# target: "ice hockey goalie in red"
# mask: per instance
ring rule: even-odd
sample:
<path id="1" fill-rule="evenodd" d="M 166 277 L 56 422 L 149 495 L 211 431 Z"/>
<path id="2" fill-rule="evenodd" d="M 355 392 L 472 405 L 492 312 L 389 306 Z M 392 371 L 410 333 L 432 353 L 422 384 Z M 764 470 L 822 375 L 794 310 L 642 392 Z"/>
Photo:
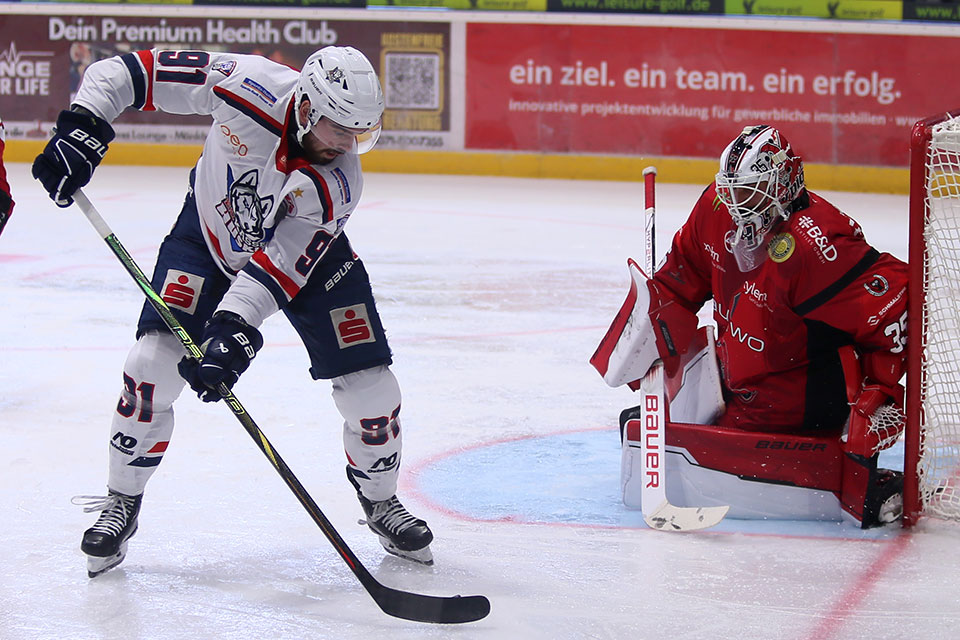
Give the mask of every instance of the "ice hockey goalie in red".
<path id="1" fill-rule="evenodd" d="M 899 385 L 905 353 L 907 265 L 900 260 L 869 245 L 859 224 L 805 186 L 802 160 L 781 132 L 770 126 L 748 126 L 723 151 L 716 180 L 705 189 L 675 237 L 665 260 L 637 299 L 648 301 L 653 348 L 644 348 L 648 355 L 624 367 L 623 333 L 616 320 L 591 361 L 612 385 L 635 382 L 657 358 L 663 359 L 668 377 L 680 378 L 679 361 L 697 327 L 696 312 L 712 298 L 717 332 L 716 349 L 725 409 L 708 429 L 670 425 L 666 444 L 687 451 L 687 459 L 719 473 L 823 493 L 827 500 L 812 510 L 786 511 L 782 517 L 814 518 L 830 516 L 827 504 L 835 497 L 842 510 L 867 527 L 895 517 L 901 476 L 876 468 L 877 451 L 893 443 L 902 427 L 898 418 L 903 391 Z M 777 511 L 753 502 L 758 492 L 740 486 L 753 514 L 768 516 Z M 689 414 L 689 408 L 672 406 L 670 415 Z M 731 516 L 738 511 L 728 495 L 715 498 L 732 506 Z M 623 379 L 610 378 L 614 369 Z"/>
<path id="2" fill-rule="evenodd" d="M 1 117 L 0 119 L 0 232 L 1 234 L 13 210 L 14 203 L 12 199 L 10 187 L 7 181 L 6 172 L 3 163 L 3 155 L 5 147 L 5 130 Z"/>

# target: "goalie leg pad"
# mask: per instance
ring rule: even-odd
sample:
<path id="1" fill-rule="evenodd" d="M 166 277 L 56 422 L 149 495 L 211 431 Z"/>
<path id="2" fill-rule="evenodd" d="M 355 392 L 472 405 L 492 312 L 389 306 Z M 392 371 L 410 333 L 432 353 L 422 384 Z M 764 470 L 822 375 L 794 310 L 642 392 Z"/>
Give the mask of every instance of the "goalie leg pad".
<path id="1" fill-rule="evenodd" d="M 841 520 L 841 510 L 837 495 L 841 488 L 843 456 L 837 437 L 815 437 L 745 431 L 740 429 L 669 422 L 666 429 L 666 448 L 667 500 L 676 507 L 730 505 L 728 517 L 754 519 Z M 623 443 L 621 465 L 621 485 L 624 504 L 629 508 L 641 508 L 641 459 L 642 414 L 638 406 L 620 413 Z"/>
<path id="2" fill-rule="evenodd" d="M 386 500 L 396 495 L 402 446 L 402 434 L 399 417 L 401 400 L 400 388 L 396 378 L 387 365 L 381 365 L 332 379 L 333 397 L 337 407 L 344 419 L 343 440 L 348 463 L 348 474 L 358 486 L 363 496 L 372 501 Z"/>
<path id="3" fill-rule="evenodd" d="M 680 360 L 680 366 L 676 373 L 665 380 L 665 390 L 668 400 L 670 422 L 701 424 L 713 424 L 721 416 L 725 408 L 712 325 L 699 329 L 689 347 Z"/>

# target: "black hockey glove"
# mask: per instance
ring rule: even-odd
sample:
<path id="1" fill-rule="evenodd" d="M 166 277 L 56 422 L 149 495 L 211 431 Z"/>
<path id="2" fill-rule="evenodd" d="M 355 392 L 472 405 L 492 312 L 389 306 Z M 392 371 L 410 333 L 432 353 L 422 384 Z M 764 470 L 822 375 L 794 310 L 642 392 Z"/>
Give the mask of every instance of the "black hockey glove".
<path id="1" fill-rule="evenodd" d="M 108 122 L 83 109 L 76 111 L 63 111 L 59 114 L 53 136 L 33 163 L 32 176 L 39 180 L 56 204 L 61 207 L 66 207 L 73 203 L 73 194 L 88 183 L 94 170 L 102 159 L 115 135 L 114 130 Z"/>
<path id="2" fill-rule="evenodd" d="M 192 358 L 184 357 L 177 366 L 180 374 L 204 402 L 215 402 L 223 398 L 217 389 L 220 383 L 224 383 L 229 389 L 235 384 L 263 344 L 263 338 L 259 331 L 245 322 L 239 315 L 224 310 L 216 313 L 205 325 L 201 349 L 205 355 L 200 362 Z"/>

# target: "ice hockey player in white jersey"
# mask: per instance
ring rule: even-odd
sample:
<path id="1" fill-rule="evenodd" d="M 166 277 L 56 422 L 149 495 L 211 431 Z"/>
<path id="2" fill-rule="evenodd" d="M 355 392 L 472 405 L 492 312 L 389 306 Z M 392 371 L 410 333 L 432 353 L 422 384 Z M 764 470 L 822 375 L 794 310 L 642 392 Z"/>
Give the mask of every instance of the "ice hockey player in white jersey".
<path id="1" fill-rule="evenodd" d="M 91 578 L 120 563 L 135 531 L 145 485 L 161 461 L 174 427 L 173 405 L 187 381 L 204 401 L 219 401 L 218 384 L 233 385 L 264 343 L 258 327 L 271 314 L 281 310 L 298 332 L 309 354 L 313 379 L 331 379 L 335 404 L 342 415 L 348 478 L 356 490 L 368 524 L 388 552 L 430 565 L 432 533 L 425 522 L 411 515 L 395 497 L 401 457 L 400 388 L 389 366 L 393 362 L 366 272 L 342 230 L 361 197 L 363 182 L 358 155 L 371 149 L 378 139 L 384 102 L 377 74 L 366 57 L 353 47 L 330 46 L 313 53 L 299 72 L 259 56 L 199 51 L 144 50 L 103 60 L 88 67 L 71 108 L 59 114 L 55 134 L 33 164 L 33 173 L 60 207 L 71 205 L 73 194 L 88 182 L 115 135 L 110 123 L 126 108 L 212 116 L 213 120 L 176 224 L 161 245 L 151 284 L 205 352 L 201 362 L 186 358 L 182 347 L 149 304 L 143 305 L 134 345 L 123 368 L 123 388 L 110 426 L 108 496 L 86 496 L 86 511 L 102 511 L 96 523 L 84 533 L 82 544 Z"/>

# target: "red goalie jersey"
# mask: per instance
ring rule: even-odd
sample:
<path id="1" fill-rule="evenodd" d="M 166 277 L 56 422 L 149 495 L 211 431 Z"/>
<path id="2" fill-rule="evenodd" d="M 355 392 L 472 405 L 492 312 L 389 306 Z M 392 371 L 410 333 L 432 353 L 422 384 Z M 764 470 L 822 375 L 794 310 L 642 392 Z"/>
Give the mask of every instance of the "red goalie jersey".
<path id="1" fill-rule="evenodd" d="M 12 213 L 14 203 L 11 197 L 11 193 L 9 185 L 7 181 L 5 169 L 3 163 L 3 155 L 5 144 L 5 133 L 2 119 L 0 119 L 0 233 L 2 231 Z"/>
<path id="2" fill-rule="evenodd" d="M 862 352 L 887 351 L 904 356 L 907 298 L 907 264 L 868 245 L 859 224 L 814 193 L 803 191 L 790 218 L 776 227 L 761 265 L 744 273 L 727 247 L 731 232 L 731 217 L 712 183 L 702 194 L 686 223 L 677 233 L 664 263 L 653 280 L 694 313 L 711 297 L 715 302 L 714 316 L 718 327 L 717 349 L 728 410 L 717 424 L 752 430 L 806 432 L 840 427 L 850 412 L 838 347 L 852 345 Z"/>

